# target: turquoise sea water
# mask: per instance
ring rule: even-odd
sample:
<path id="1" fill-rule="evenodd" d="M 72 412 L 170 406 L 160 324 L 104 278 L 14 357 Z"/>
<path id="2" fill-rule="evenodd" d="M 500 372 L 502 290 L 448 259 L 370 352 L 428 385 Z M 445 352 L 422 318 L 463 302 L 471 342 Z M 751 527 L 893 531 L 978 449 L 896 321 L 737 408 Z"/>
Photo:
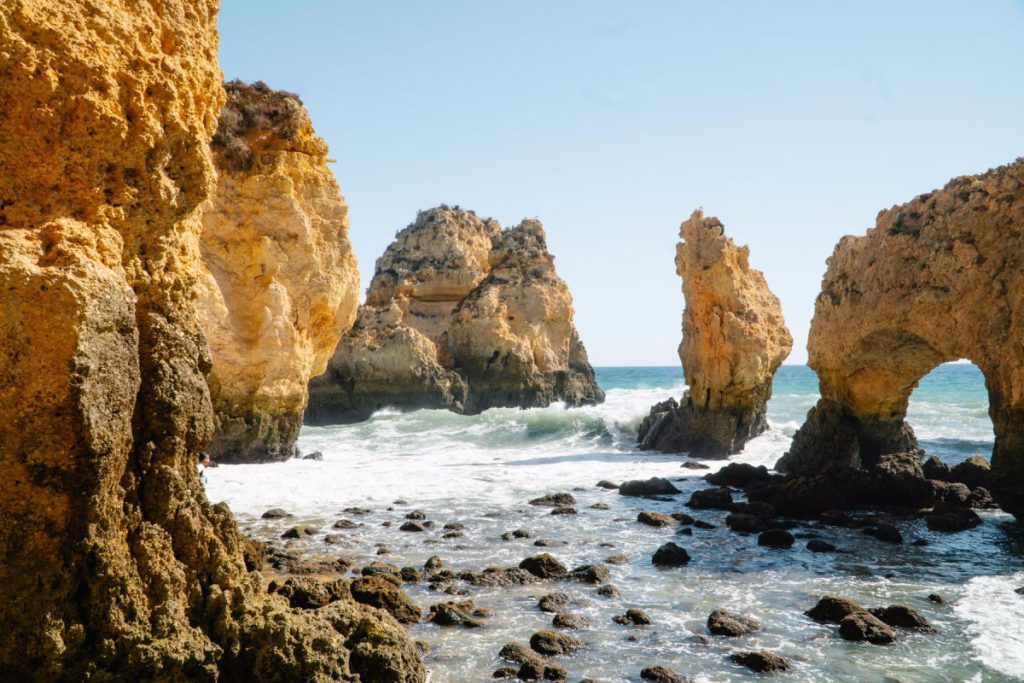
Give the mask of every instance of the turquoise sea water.
<path id="1" fill-rule="evenodd" d="M 724 526 L 725 512 L 691 510 L 684 505 L 693 491 L 705 487 L 704 472 L 681 468 L 684 456 L 639 452 L 635 445 L 637 427 L 652 405 L 684 390 L 680 368 L 598 368 L 597 378 L 608 394 L 605 404 L 578 408 L 496 409 L 471 417 L 431 409 L 404 414 L 384 409 L 364 423 L 303 429 L 299 445 L 304 452 L 322 451 L 323 461 L 294 460 L 277 464 L 224 466 L 214 470 L 207 490 L 212 501 L 228 501 L 245 532 L 309 556 L 346 557 L 358 567 L 379 559 L 401 566 L 420 566 L 434 554 L 455 571 L 514 566 L 526 557 L 546 550 L 570 567 L 625 553 L 628 564 L 608 566 L 620 597 L 598 597 L 593 586 L 564 581 L 500 589 L 469 588 L 467 597 L 494 612 L 483 628 L 468 630 L 417 624 L 411 634 L 431 646 L 425 659 L 434 683 L 490 681 L 501 646 L 551 626 L 551 615 L 537 610 L 537 598 L 552 591 L 566 592 L 573 601 L 571 611 L 589 620 L 589 626 L 575 633 L 591 646 L 571 657 L 556 658 L 575 681 L 585 676 L 604 682 L 640 683 L 639 670 L 655 664 L 669 666 L 697 681 L 747 681 L 755 678 L 727 658 L 738 649 L 766 649 L 788 657 L 794 666 L 786 681 L 994 682 L 1024 680 L 1024 597 L 1014 591 L 1024 583 L 1024 528 L 1002 512 L 982 512 L 983 525 L 952 536 L 930 531 L 919 517 L 891 518 L 907 540 L 892 546 L 851 530 L 802 523 L 794 532 L 802 536 L 790 551 L 758 547 L 756 537 L 733 533 Z M 982 376 L 974 366 L 954 363 L 933 370 L 912 395 L 908 418 L 924 448 L 950 462 L 991 451 L 993 440 Z M 842 641 L 833 626 L 816 625 L 802 614 L 823 594 L 843 594 L 869 607 L 900 602 L 919 610 L 939 631 L 933 635 L 903 633 L 896 645 L 882 647 Z M 804 366 L 783 366 L 776 376 L 767 432 L 749 443 L 733 460 L 773 466 L 818 397 L 815 374 Z M 718 606 L 752 614 L 764 623 L 764 631 L 738 639 L 704 638 L 707 615 Z M 682 492 L 662 502 L 630 498 L 594 486 L 601 479 L 617 480 L 668 477 Z M 715 526 L 685 535 L 636 523 L 640 510 L 690 513 Z M 686 548 L 693 559 L 686 568 L 667 570 L 651 566 L 651 552 L 670 539 Z M 552 516 L 549 509 L 526 504 L 530 499 L 558 490 L 573 493 L 578 515 Z M 655 622 L 647 628 L 625 628 L 611 619 L 631 607 L 643 608 Z M 398 529 L 412 509 L 420 510 L 437 526 L 422 534 Z M 410 583 L 405 590 L 423 608 L 453 597 Z M 310 538 L 285 542 L 279 537 L 285 527 L 303 523 L 322 529 Z M 837 545 L 842 552 L 816 555 L 803 547 L 810 534 Z M 262 520 L 262 511 L 281 506 L 294 516 L 285 520 Z M 464 536 L 445 539 L 442 526 L 452 521 L 464 525 Z M 530 537 L 504 541 L 500 535 L 515 529 L 528 529 Z M 332 528 L 339 518 L 351 518 L 360 526 L 346 531 Z M 370 509 L 370 515 L 353 517 L 343 511 L 351 505 Z M 948 601 L 939 606 L 926 598 L 937 591 Z M 713 469 L 722 462 L 702 461 Z"/>

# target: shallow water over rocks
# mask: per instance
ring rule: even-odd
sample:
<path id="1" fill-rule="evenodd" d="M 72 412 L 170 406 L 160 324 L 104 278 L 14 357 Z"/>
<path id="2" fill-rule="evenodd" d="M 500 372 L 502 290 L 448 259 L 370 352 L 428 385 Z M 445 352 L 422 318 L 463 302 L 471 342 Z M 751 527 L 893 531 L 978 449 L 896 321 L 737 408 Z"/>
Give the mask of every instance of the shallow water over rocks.
<path id="1" fill-rule="evenodd" d="M 492 589 L 461 585 L 476 605 L 493 611 L 480 629 L 446 628 L 425 622 L 411 628 L 414 637 L 431 645 L 425 660 L 436 681 L 485 681 L 505 663 L 497 657 L 502 646 L 552 627 L 552 614 L 539 610 L 537 601 L 547 593 L 564 592 L 571 598 L 567 612 L 586 618 L 582 628 L 563 631 L 589 642 L 589 648 L 552 660 L 569 671 L 569 680 L 639 681 L 642 668 L 661 664 L 701 681 L 746 680 L 754 675 L 728 657 L 738 651 L 767 650 L 786 657 L 793 667 L 786 680 L 1003 681 L 1024 677 L 1024 597 L 1013 591 L 1024 583 L 1024 529 L 1002 512 L 982 512 L 983 525 L 958 535 L 929 531 L 923 518 L 885 518 L 902 533 L 904 544 L 889 544 L 857 530 L 803 522 L 789 530 L 797 538 L 791 550 L 759 546 L 757 533 L 739 534 L 725 527 L 726 511 L 690 509 L 685 504 L 695 490 L 710 487 L 701 477 L 707 472 L 680 467 L 684 458 L 636 452 L 633 446 L 636 425 L 653 402 L 679 392 L 678 379 L 665 369 L 599 370 L 609 400 L 604 405 L 580 409 L 494 410 L 471 418 L 432 410 L 403 415 L 381 413 L 363 424 L 303 430 L 302 451 L 323 451 L 324 461 L 293 460 L 282 464 L 222 467 L 212 472 L 210 500 L 227 500 L 248 533 L 304 554 L 350 558 L 357 568 L 375 560 L 420 568 L 435 554 L 454 572 L 518 566 L 523 559 L 547 551 L 568 568 L 604 562 L 618 597 L 601 597 L 597 585 L 570 580 L 547 580 L 527 585 Z M 846 596 L 869 608 L 902 602 L 921 613 L 939 633 L 927 634 L 898 630 L 899 641 L 890 647 L 842 641 L 835 625 L 819 625 L 802 614 L 825 594 Z M 773 427 L 734 459 L 770 466 L 785 449 L 797 421 L 817 397 L 805 371 L 782 369 L 769 415 Z M 971 422 L 960 413 L 974 386 L 956 370 L 958 399 L 943 420 L 943 400 L 956 399 L 938 390 L 911 410 L 911 418 L 934 410 L 941 438 L 954 439 L 948 420 L 960 419 L 965 440 L 985 443 L 984 421 Z M 709 635 L 705 622 L 716 607 L 754 616 L 764 629 L 735 639 Z M 596 483 L 656 477 L 667 477 L 681 492 L 652 499 L 627 497 Z M 640 511 L 686 514 L 715 526 L 649 526 L 636 521 Z M 686 549 L 692 559 L 685 567 L 653 567 L 651 554 L 669 540 Z M 572 494 L 577 515 L 551 515 L 553 508 L 528 504 L 531 499 L 560 491 Z M 425 614 L 430 605 L 454 599 L 421 582 L 404 586 Z M 434 526 L 418 533 L 399 530 L 411 511 L 420 509 Z M 631 608 L 641 608 L 653 622 L 648 626 L 621 625 L 612 620 Z M 311 536 L 289 541 L 278 538 L 287 529 L 300 524 L 320 529 Z M 837 546 L 838 552 L 811 552 L 805 545 L 814 538 Z M 292 516 L 263 520 L 263 512 L 278 506 Z M 919 421 L 915 425 L 927 449 L 932 435 Z M 611 555 L 625 555 L 629 562 L 605 563 Z M 342 518 L 357 524 L 354 528 L 334 528 Z M 928 600 L 933 592 L 945 597 L 945 605 Z M 344 511 L 354 506 L 371 510 L 367 515 Z M 460 537 L 444 525 L 463 524 Z M 955 450 L 929 449 L 955 459 Z M 722 462 L 704 461 L 714 472 Z"/>

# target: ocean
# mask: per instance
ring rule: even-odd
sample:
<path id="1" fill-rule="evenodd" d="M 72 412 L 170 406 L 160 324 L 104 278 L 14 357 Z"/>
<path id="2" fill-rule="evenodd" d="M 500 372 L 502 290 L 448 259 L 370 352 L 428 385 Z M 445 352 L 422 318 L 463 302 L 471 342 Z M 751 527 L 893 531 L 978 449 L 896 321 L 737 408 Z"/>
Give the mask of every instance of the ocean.
<path id="1" fill-rule="evenodd" d="M 565 592 L 575 601 L 569 610 L 586 618 L 590 626 L 574 633 L 590 645 L 573 656 L 556 658 L 574 680 L 639 681 L 641 668 L 661 664 L 700 681 L 748 681 L 752 674 L 727 659 L 736 650 L 766 649 L 787 657 L 794 666 L 786 681 L 1024 681 L 1024 597 L 1014 591 L 1024 584 L 1024 528 L 1003 512 L 981 512 L 983 525 L 951 536 L 929 531 L 919 517 L 896 520 L 907 543 L 893 546 L 850 530 L 810 523 L 797 528 L 798 542 L 791 550 L 771 550 L 724 527 L 725 512 L 689 510 L 683 505 L 706 472 L 680 468 L 684 457 L 640 452 L 635 448 L 636 428 L 654 403 L 684 391 L 680 368 L 597 368 L 598 381 L 608 394 L 604 405 L 583 408 L 495 409 L 473 417 L 440 411 L 382 412 L 359 424 L 304 429 L 298 446 L 304 453 L 323 452 L 323 461 L 297 459 L 277 464 L 222 466 L 210 472 L 209 499 L 228 502 L 244 532 L 278 543 L 284 527 L 302 523 L 321 527 L 318 535 L 289 544 L 309 555 L 348 557 L 357 567 L 374 560 L 419 567 L 434 554 L 456 571 L 516 565 L 527 556 L 548 551 L 569 567 L 599 562 L 615 552 L 627 555 L 628 564 L 608 566 L 620 597 L 600 598 L 593 586 L 563 581 L 500 589 L 473 589 L 467 597 L 493 612 L 482 629 L 451 629 L 423 623 L 412 628 L 413 637 L 430 645 L 425 659 L 434 683 L 491 680 L 492 672 L 504 664 L 496 655 L 505 642 L 527 642 L 532 633 L 551 626 L 551 615 L 537 610 L 537 599 L 548 592 Z M 983 376 L 973 364 L 946 364 L 926 376 L 912 396 L 908 418 L 925 450 L 952 464 L 976 453 L 990 456 L 993 440 Z M 841 594 L 869 607 L 902 602 L 921 612 L 939 631 L 933 635 L 902 633 L 897 645 L 879 646 L 842 641 L 833 627 L 816 624 L 803 615 L 824 594 Z M 768 413 L 770 428 L 731 460 L 773 466 L 818 398 L 816 375 L 806 366 L 783 366 L 777 374 Z M 600 480 L 644 479 L 667 476 L 684 492 L 670 502 L 624 497 L 594 486 Z M 763 631 L 736 639 L 705 638 L 707 614 L 719 607 L 750 613 L 764 624 Z M 641 510 L 690 513 L 717 526 L 686 536 L 636 523 Z M 687 549 L 693 559 L 685 568 L 661 569 L 651 566 L 651 552 L 670 539 Z M 575 496 L 578 515 L 552 516 L 549 509 L 526 504 L 531 498 L 563 490 Z M 421 509 L 437 526 L 424 534 L 399 531 L 406 513 Z M 420 584 L 407 584 L 406 591 L 423 608 L 452 598 Z M 622 627 L 611 620 L 632 606 L 645 610 L 654 622 L 648 627 Z M 840 547 L 841 553 L 818 554 L 807 551 L 799 535 L 813 534 Z M 451 521 L 465 525 L 464 537 L 443 539 L 441 527 Z M 277 506 L 294 515 L 287 520 L 262 520 L 261 513 Z M 502 533 L 524 528 L 531 536 L 504 542 Z M 361 525 L 346 532 L 331 528 L 342 517 Z M 351 505 L 371 509 L 370 515 L 354 517 L 342 511 Z M 346 535 L 340 546 L 323 543 L 327 533 Z M 943 595 L 945 605 L 927 600 L 931 592 Z M 722 461 L 702 461 L 716 469 Z"/>

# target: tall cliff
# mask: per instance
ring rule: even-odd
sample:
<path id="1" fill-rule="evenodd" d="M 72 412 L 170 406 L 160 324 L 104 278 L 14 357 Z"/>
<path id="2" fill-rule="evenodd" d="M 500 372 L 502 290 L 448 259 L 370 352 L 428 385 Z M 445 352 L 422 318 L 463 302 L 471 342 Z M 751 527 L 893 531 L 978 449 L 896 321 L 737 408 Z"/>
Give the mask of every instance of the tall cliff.
<path id="1" fill-rule="evenodd" d="M 326 374 L 311 381 L 307 422 L 323 424 L 361 420 L 387 405 L 403 409 L 442 408 L 471 415 L 491 407 L 534 407 L 561 400 L 573 406 L 604 400 L 572 321 L 572 301 L 566 285 L 556 274 L 540 222 L 531 220 L 506 231 L 493 219 L 480 219 L 474 212 L 443 206 L 419 213 L 415 222 L 399 233 L 376 265 L 376 271 L 354 328 L 339 343 Z"/>
<path id="2" fill-rule="evenodd" d="M 917 442 L 905 419 L 909 396 L 921 378 L 939 364 L 960 359 L 971 359 L 984 373 L 989 396 L 989 410 L 996 437 L 991 474 L 992 492 L 1004 509 L 1024 517 L 1024 336 L 1024 159 L 980 175 L 955 178 L 944 187 L 878 213 L 876 226 L 860 237 L 844 236 L 832 254 L 817 302 L 808 342 L 809 365 L 818 373 L 821 397 L 776 468 L 798 475 L 815 474 L 830 464 L 871 467 L 883 454 L 910 450 Z"/>
<path id="3" fill-rule="evenodd" d="M 749 266 L 749 248 L 736 246 L 724 233 L 724 226 L 716 217 L 705 218 L 699 209 L 679 227 L 682 240 L 677 246 L 676 269 L 683 282 L 684 299 L 683 336 L 679 351 L 688 388 L 680 405 L 674 399 L 655 405 L 639 431 L 640 448 L 671 452 L 686 452 L 698 457 L 721 457 L 740 452 L 748 440 L 766 430 L 766 405 L 771 395 L 773 375 L 792 349 L 792 338 L 784 322 L 779 301 L 769 288 L 762 273 Z"/>
<path id="4" fill-rule="evenodd" d="M 215 416 L 215 432 L 208 449 L 220 462 L 255 462 L 287 459 L 294 455 L 310 378 L 323 372 L 342 334 L 352 326 L 358 304 L 358 269 L 348 236 L 347 207 L 327 162 L 327 144 L 315 135 L 306 109 L 295 94 L 272 90 L 261 83 L 247 85 L 237 81 L 225 84 L 227 98 L 211 145 L 218 178 L 216 188 L 202 209 L 201 255 L 204 268 L 200 310 L 213 361 L 209 381 Z"/>
<path id="5" fill-rule="evenodd" d="M 15 0 L 0 4 L 0 169 L 0 421 L 0 663 L 0 680 L 349 680 L 373 670 L 380 680 L 416 681 L 424 678 L 411 641 L 387 614 L 346 601 L 303 613 L 261 590 L 260 576 L 246 571 L 242 539 L 226 506 L 208 504 L 196 472 L 196 455 L 213 433 L 213 416 L 205 374 L 211 363 L 196 310 L 200 273 L 198 209 L 214 185 L 209 143 L 222 102 L 214 0 L 90 1 Z"/>

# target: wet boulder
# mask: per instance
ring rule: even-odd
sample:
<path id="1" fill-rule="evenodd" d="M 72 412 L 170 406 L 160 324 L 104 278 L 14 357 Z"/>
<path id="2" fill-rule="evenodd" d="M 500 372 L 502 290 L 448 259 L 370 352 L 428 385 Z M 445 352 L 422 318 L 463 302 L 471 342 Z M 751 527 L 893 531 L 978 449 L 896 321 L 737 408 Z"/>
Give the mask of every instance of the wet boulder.
<path id="1" fill-rule="evenodd" d="M 812 519 L 825 512 L 843 506 L 846 500 L 845 496 L 829 478 L 821 475 L 810 477 L 800 477 L 790 478 L 774 491 L 771 501 L 780 515 L 805 519 Z"/>
<path id="2" fill-rule="evenodd" d="M 616 598 L 620 597 L 620 592 L 618 588 L 611 584 L 604 584 L 599 587 L 596 592 L 598 596 L 609 598 Z"/>
<path id="3" fill-rule="evenodd" d="M 271 508 L 264 512 L 261 516 L 264 519 L 278 519 L 285 518 L 289 515 L 284 509 L 280 508 Z"/>
<path id="4" fill-rule="evenodd" d="M 967 502 L 967 506 L 973 509 L 998 509 L 999 506 L 988 489 L 984 487 L 976 487 L 972 492 Z"/>
<path id="5" fill-rule="evenodd" d="M 766 651 L 749 651 L 747 652 L 741 652 L 730 655 L 730 660 L 737 664 L 744 666 L 753 671 L 759 673 L 778 673 L 790 670 L 790 664 L 785 658 Z"/>
<path id="6" fill-rule="evenodd" d="M 643 668 L 640 674 L 641 679 L 658 683 L 690 683 L 690 679 L 669 668 L 661 666 Z"/>
<path id="7" fill-rule="evenodd" d="M 533 634 L 530 639 L 530 647 L 536 652 L 545 656 L 568 655 L 588 646 L 586 642 L 573 636 L 550 630 L 542 630 Z"/>
<path id="8" fill-rule="evenodd" d="M 319 530 L 316 526 L 300 525 L 289 528 L 280 535 L 282 539 L 297 539 L 304 538 L 315 535 Z"/>
<path id="9" fill-rule="evenodd" d="M 666 479 L 658 477 L 653 477 L 647 480 L 632 480 L 624 482 L 619 486 L 619 491 L 620 495 L 627 496 L 640 497 L 662 495 L 673 495 L 679 493 L 679 489 Z"/>
<path id="10" fill-rule="evenodd" d="M 621 625 L 645 626 L 649 625 L 653 622 L 648 615 L 642 610 L 638 608 L 630 608 L 622 615 L 618 615 L 613 618 L 614 622 Z"/>
<path id="11" fill-rule="evenodd" d="M 578 514 L 577 510 L 573 507 L 569 506 L 560 506 L 553 509 L 550 514 L 553 515 L 574 515 Z"/>
<path id="12" fill-rule="evenodd" d="M 505 644 L 501 649 L 498 656 L 503 660 L 519 664 L 523 664 L 527 662 L 541 661 L 537 654 L 530 649 L 527 645 L 513 642 Z"/>
<path id="13" fill-rule="evenodd" d="M 590 564 L 576 567 L 569 572 L 568 578 L 585 583 L 594 584 L 604 583 L 609 578 L 610 573 L 607 567 L 601 564 Z"/>
<path id="14" fill-rule="evenodd" d="M 765 520 L 758 516 L 746 513 L 731 513 L 726 518 L 726 524 L 732 531 L 743 533 L 759 533 L 767 528 L 767 524 Z"/>
<path id="15" fill-rule="evenodd" d="M 432 556 L 425 562 L 423 567 L 425 571 L 432 572 L 438 571 L 443 568 L 443 562 L 440 557 L 435 555 L 436 556 Z"/>
<path id="16" fill-rule="evenodd" d="M 398 530 L 405 532 L 416 532 L 414 533 L 425 532 L 428 528 L 420 522 L 411 521 L 407 521 L 400 526 Z"/>
<path id="17" fill-rule="evenodd" d="M 545 495 L 528 501 L 530 505 L 538 506 L 561 507 L 575 506 L 576 500 L 570 493 L 562 492 Z"/>
<path id="18" fill-rule="evenodd" d="M 933 509 L 927 516 L 927 525 L 930 530 L 951 533 L 963 531 L 976 527 L 982 523 L 981 519 L 970 507 L 941 504 Z"/>
<path id="19" fill-rule="evenodd" d="M 858 611 L 850 614 L 842 618 L 839 623 L 839 634 L 844 640 L 855 641 L 864 641 L 879 645 L 890 644 L 896 641 L 896 634 L 888 625 L 867 611 Z"/>
<path id="20" fill-rule="evenodd" d="M 729 510 L 733 507 L 733 502 L 731 490 L 727 487 L 715 487 L 717 488 L 706 489 L 695 491 L 691 496 L 687 504 L 689 507 L 697 509 L 712 509 Z"/>
<path id="21" fill-rule="evenodd" d="M 940 460 L 935 456 L 931 456 L 922 464 L 922 471 L 923 475 L 926 479 L 944 482 L 950 481 L 951 468 L 947 464 Z"/>
<path id="22" fill-rule="evenodd" d="M 519 568 L 525 570 L 534 576 L 541 579 L 560 579 L 565 578 L 568 574 L 568 569 L 555 557 L 547 553 L 542 553 L 535 556 L 528 557 L 521 562 Z"/>
<path id="23" fill-rule="evenodd" d="M 848 615 L 858 612 L 862 612 L 866 610 L 855 602 L 846 598 L 835 596 L 823 596 L 817 604 L 804 614 L 819 623 L 838 623 Z"/>
<path id="24" fill-rule="evenodd" d="M 953 467 L 950 472 L 949 481 L 965 484 L 970 490 L 978 487 L 991 488 L 991 470 L 989 460 L 979 455 L 974 455 Z"/>
<path id="25" fill-rule="evenodd" d="M 570 597 L 564 593 L 550 593 L 541 597 L 538 603 L 539 609 L 544 612 L 555 613 L 562 612 L 570 603 Z"/>
<path id="26" fill-rule="evenodd" d="M 896 544 L 902 544 L 904 539 L 901 533 L 895 526 L 885 523 L 877 523 L 863 529 L 862 533 L 887 543 Z"/>
<path id="27" fill-rule="evenodd" d="M 618 489 L 620 485 L 607 480 L 601 480 L 595 485 L 598 487 L 607 490 L 614 490 Z"/>
<path id="28" fill-rule="evenodd" d="M 762 626 L 758 620 L 750 616 L 723 609 L 716 609 L 708 616 L 707 627 L 710 633 L 714 635 L 730 637 L 737 637 L 745 635 L 761 630 Z"/>
<path id="29" fill-rule="evenodd" d="M 652 557 L 652 562 L 655 566 L 674 567 L 682 566 L 686 564 L 690 561 L 690 557 L 685 549 L 671 542 L 663 545 L 656 550 Z"/>
<path id="30" fill-rule="evenodd" d="M 772 476 L 765 466 L 755 466 L 748 463 L 733 462 L 728 464 L 716 472 L 705 475 L 703 479 L 716 486 L 726 486 L 743 489 L 755 482 L 771 480 Z"/>
<path id="31" fill-rule="evenodd" d="M 657 527 L 675 526 L 679 523 L 673 517 L 667 514 L 658 512 L 643 511 L 638 514 L 637 521 L 648 526 Z"/>
<path id="32" fill-rule="evenodd" d="M 558 628 L 570 629 L 574 630 L 588 628 L 589 622 L 583 615 L 571 614 L 564 612 L 557 612 L 553 618 L 552 625 Z"/>
<path id="33" fill-rule="evenodd" d="M 874 616 L 890 626 L 914 630 L 927 633 L 935 633 L 935 630 L 922 615 L 908 606 L 900 604 L 896 604 L 881 608 L 872 608 L 868 611 Z"/>
<path id="34" fill-rule="evenodd" d="M 806 545 L 807 550 L 816 553 L 828 553 L 836 551 L 836 546 L 820 539 L 811 539 Z"/>
<path id="35" fill-rule="evenodd" d="M 790 549 L 795 541 L 794 535 L 783 529 L 768 529 L 760 534 L 758 538 L 758 545 L 768 547 L 780 549 Z"/>
<path id="36" fill-rule="evenodd" d="M 387 611 L 398 621 L 403 624 L 414 624 L 419 622 L 421 617 L 420 609 L 412 601 L 400 588 L 393 583 L 380 576 L 363 576 L 352 581 L 350 585 L 351 594 L 355 601 L 364 604 Z"/>
<path id="37" fill-rule="evenodd" d="M 280 595 L 287 599 L 291 607 L 303 609 L 317 609 L 333 602 L 351 598 L 348 582 L 342 579 L 327 582 L 307 577 L 290 577 L 281 584 L 271 580 L 267 592 Z"/>

